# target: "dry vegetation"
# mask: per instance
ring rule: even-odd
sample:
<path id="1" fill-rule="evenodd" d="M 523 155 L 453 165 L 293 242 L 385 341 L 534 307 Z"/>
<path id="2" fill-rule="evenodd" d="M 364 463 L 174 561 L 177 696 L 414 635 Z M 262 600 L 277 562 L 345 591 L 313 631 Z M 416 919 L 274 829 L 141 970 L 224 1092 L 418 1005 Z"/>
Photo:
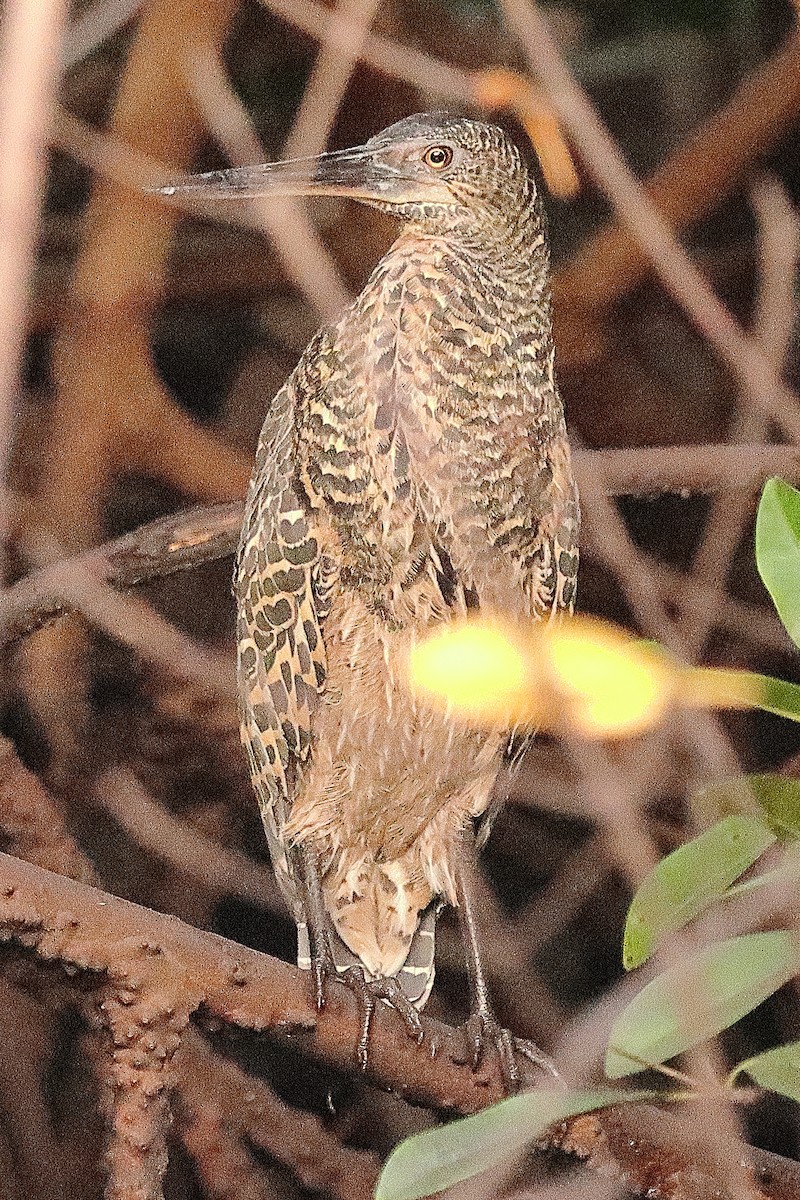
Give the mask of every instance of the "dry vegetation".
<path id="1" fill-rule="evenodd" d="M 139 189 L 197 165 L 298 154 L 361 141 L 390 120 L 425 107 L 499 113 L 534 138 L 552 191 L 558 357 L 586 510 L 580 607 L 619 619 L 685 658 L 798 675 L 788 641 L 757 582 L 751 553 L 754 500 L 767 473 L 800 480 L 796 291 L 800 38 L 790 9 L 767 5 L 739 39 L 648 31 L 607 53 L 570 8 L 551 21 L 648 186 L 640 189 L 530 0 L 505 0 L 497 10 L 385 0 L 263 0 L 91 0 L 67 18 L 57 0 L 6 0 L 0 51 L 0 454 L 6 590 L 1 597 L 0 867 L 0 1194 L 4 1200 L 329 1197 L 368 1198 L 387 1148 L 441 1111 L 474 1111 L 502 1094 L 494 1061 L 472 1074 L 455 1027 L 463 1018 L 463 965 L 454 924 L 445 922 L 424 1047 L 415 1047 L 392 1012 L 379 1013 L 366 1081 L 353 1068 L 358 1015 L 343 988 L 318 1018 L 292 958 L 292 931 L 273 883 L 236 732 L 229 559 L 262 412 L 315 327 L 358 290 L 393 234 L 385 217 L 338 202 L 237 211 L 229 226 L 180 219 Z M 641 981 L 619 979 L 619 932 L 627 898 L 649 863 L 692 833 L 691 795 L 704 780 L 762 765 L 791 770 L 797 737 L 774 721 L 677 718 L 633 743 L 579 754 L 542 737 L 526 760 L 484 859 L 481 907 L 491 980 L 504 1023 L 548 1048 L 571 1081 L 594 1080 L 612 1016 Z M 550 1162 L 582 1162 L 569 1188 L 679 1196 L 800 1195 L 800 1169 L 758 1150 L 746 1171 L 744 1141 L 794 1157 L 797 1121 L 789 1106 L 763 1100 L 743 1122 L 709 1101 L 703 1125 L 646 1109 L 573 1121 L 550 1140 Z M 792 898 L 775 893 L 729 916 L 738 932 L 792 919 Z M 797 1036 L 798 997 L 789 989 L 767 1012 L 779 1040 Z M 531 1195 L 531 1172 L 458 1195 Z M 723 1051 L 703 1058 L 702 1071 L 724 1072 Z M 42 200 L 46 145 L 52 147 L 46 199 Z"/>

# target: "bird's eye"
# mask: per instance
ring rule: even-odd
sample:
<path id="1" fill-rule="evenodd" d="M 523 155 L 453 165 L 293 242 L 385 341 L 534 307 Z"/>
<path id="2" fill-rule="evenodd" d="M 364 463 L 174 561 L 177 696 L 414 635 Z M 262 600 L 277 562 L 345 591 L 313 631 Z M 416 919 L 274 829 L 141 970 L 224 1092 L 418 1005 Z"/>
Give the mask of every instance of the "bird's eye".
<path id="1" fill-rule="evenodd" d="M 427 148 L 423 156 L 423 162 L 429 167 L 435 170 L 440 171 L 446 169 L 453 162 L 453 151 L 448 145 L 435 145 Z"/>

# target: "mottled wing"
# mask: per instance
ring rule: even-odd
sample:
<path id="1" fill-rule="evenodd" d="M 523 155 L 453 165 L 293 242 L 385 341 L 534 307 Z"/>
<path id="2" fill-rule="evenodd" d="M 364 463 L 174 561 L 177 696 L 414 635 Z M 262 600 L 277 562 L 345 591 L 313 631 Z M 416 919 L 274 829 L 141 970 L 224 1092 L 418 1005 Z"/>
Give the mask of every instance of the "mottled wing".
<path id="1" fill-rule="evenodd" d="M 294 375 L 275 397 L 262 428 L 249 489 L 233 584 L 238 606 L 238 681 L 242 740 L 246 750 L 277 879 L 301 930 L 300 958 L 304 952 L 304 911 L 282 835 L 298 773 L 310 754 L 312 715 L 326 669 L 318 586 L 331 566 L 322 555 L 310 514 L 295 481 L 295 413 L 297 382 Z"/>
<path id="2" fill-rule="evenodd" d="M 577 488 L 572 472 L 569 446 L 563 431 L 550 442 L 545 456 L 548 469 L 548 483 L 544 491 L 546 512 L 540 519 L 537 534 L 530 543 L 527 560 L 528 570 L 534 572 L 527 582 L 529 588 L 539 587 L 543 612 L 573 611 L 576 597 L 579 554 L 580 509 Z"/>

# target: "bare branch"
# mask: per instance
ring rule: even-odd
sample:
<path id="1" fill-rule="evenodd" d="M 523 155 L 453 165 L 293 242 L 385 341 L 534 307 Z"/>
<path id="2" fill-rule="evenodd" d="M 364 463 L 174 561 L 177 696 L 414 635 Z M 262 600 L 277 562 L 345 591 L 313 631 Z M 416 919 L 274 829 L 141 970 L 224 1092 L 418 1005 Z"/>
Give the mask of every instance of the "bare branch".
<path id="1" fill-rule="evenodd" d="M 102 547 L 91 549 L 68 560 L 77 569 L 86 568 L 97 579 L 123 589 L 232 554 L 237 543 L 242 516 L 242 503 L 229 503 L 189 511 L 157 520 Z M 40 627 L 53 618 L 71 610 L 73 606 L 62 578 L 64 564 L 58 563 L 27 576 L 0 596 L 0 641 L 12 641 Z"/>
<path id="2" fill-rule="evenodd" d="M 276 909 L 283 905 L 272 872 L 240 852 L 224 848 L 213 839 L 171 816 L 164 808 L 149 797 L 133 772 L 119 766 L 108 771 L 96 783 L 94 793 L 102 808 L 129 833 L 137 845 L 173 867 L 205 889 L 243 898 L 262 907 Z"/>
<path id="3" fill-rule="evenodd" d="M 246 1074 L 233 1062 L 213 1053 L 197 1031 L 188 1030 L 181 1051 L 182 1070 L 181 1095 L 201 1123 L 192 1136 L 220 1137 L 220 1126 L 226 1126 L 291 1169 L 306 1189 L 342 1200 L 371 1200 L 378 1172 L 378 1163 L 374 1154 L 345 1147 L 311 1114 L 298 1112 L 284 1103 L 260 1080 Z"/>
<path id="4" fill-rule="evenodd" d="M 574 452 L 575 469 L 582 495 L 585 499 L 597 494 L 609 496 L 645 496 L 663 493 L 688 494 L 714 494 L 736 489 L 750 489 L 771 475 L 780 475 L 789 481 L 800 482 L 800 451 L 791 445 L 744 445 L 714 444 L 593 450 L 579 449 Z M 603 490 L 598 492 L 598 482 Z"/>
<path id="5" fill-rule="evenodd" d="M 42 0 L 34 5 L 22 0 L 11 0 L 4 6 L 0 46 L 0 268 L 0 476 L 3 480 L 12 434 L 12 410 L 28 295 L 28 277 L 32 262 L 35 231 L 44 171 L 44 151 L 57 68 L 60 37 L 67 6 L 63 0 Z"/>
<path id="6" fill-rule="evenodd" d="M 133 1105 L 134 1128 L 146 1135 L 149 1091 L 152 1103 L 162 1105 L 165 1091 L 174 1081 L 172 1068 L 151 1078 L 147 1054 L 139 1067 L 123 1045 L 129 1046 L 128 1010 L 154 994 L 161 1005 L 153 1017 L 165 1020 L 163 1047 L 160 1033 L 154 1040 L 166 1053 L 166 1062 L 174 1053 L 188 1014 L 191 1010 L 225 1023 L 270 1034 L 335 1067 L 352 1071 L 360 1020 L 352 995 L 334 984 L 324 1012 L 316 1013 L 304 973 L 265 955 L 7 856 L 0 854 L 0 934 L 50 961 L 55 959 L 68 968 L 108 976 L 114 991 L 114 1009 L 108 1014 L 120 1053 L 114 1068 L 119 1088 L 126 1085 L 122 1073 L 132 1067 L 122 1107 Z M 645 1107 L 620 1118 L 617 1113 L 568 1121 L 553 1134 L 552 1145 L 588 1160 L 591 1167 L 629 1182 L 637 1192 L 677 1197 L 676 1168 L 693 1182 L 692 1194 L 699 1200 L 728 1196 L 732 1169 L 747 1184 L 747 1162 L 721 1164 L 708 1158 L 706 1141 L 676 1137 L 678 1117 Z M 484 1063 L 477 1073 L 457 1059 L 464 1053 L 457 1031 L 424 1018 L 426 1040 L 421 1047 L 410 1040 L 398 1015 L 381 1007 L 375 1015 L 368 1078 L 399 1093 L 409 1102 L 467 1113 L 501 1098 L 502 1084 L 496 1062 Z M 783 1200 L 800 1196 L 800 1165 L 748 1148 L 755 1167 L 755 1181 L 763 1195 Z M 144 1153 L 126 1158 L 122 1178 L 156 1164 L 158 1147 L 148 1142 Z M 131 1017 L 134 1044 L 139 1044 L 142 1009 Z M 626 1130 L 620 1142 L 618 1126 Z M 176 1008 L 167 998 L 176 995 Z"/>
<path id="7" fill-rule="evenodd" d="M 620 1176 L 638 1194 L 652 1195 L 651 1186 L 666 1200 L 683 1200 L 727 1193 L 723 1180 L 731 1168 L 739 1173 L 744 1181 L 749 1175 L 759 1194 L 779 1200 L 796 1200 L 800 1192 L 800 1164 L 756 1148 L 746 1147 L 732 1164 L 725 1164 L 708 1155 L 708 1145 L 703 1136 L 704 1119 L 698 1120 L 698 1112 L 674 1113 L 641 1104 L 634 1109 L 624 1105 L 599 1114 L 590 1114 L 565 1123 L 564 1136 L 558 1140 L 560 1148 L 582 1159 L 600 1173 Z"/>
<path id="8" fill-rule="evenodd" d="M 741 82 L 725 106 L 706 120 L 647 180 L 646 188 L 651 201 L 675 230 L 683 230 L 716 208 L 729 195 L 755 161 L 789 129 L 800 113 L 800 38 L 793 28 L 776 52 Z M 556 274 L 553 285 L 561 362 L 583 360 L 593 339 L 585 337 L 587 322 L 597 328 L 613 304 L 629 293 L 651 271 L 650 257 L 624 221 L 610 221 L 581 246 L 573 261 Z"/>
<path id="9" fill-rule="evenodd" d="M 100 45 L 111 37 L 123 26 L 134 17 L 144 0 L 96 0 L 81 12 L 75 19 L 66 34 L 61 56 L 63 69 L 68 70 L 90 56 Z"/>
<path id="10" fill-rule="evenodd" d="M 240 502 L 193 509 L 152 522 L 116 540 L 28 575 L 0 596 L 0 644 L 15 641 L 75 607 L 73 569 L 86 569 L 97 579 L 122 590 L 233 554 L 237 543 L 242 511 Z M 711 494 L 737 488 L 750 488 L 773 473 L 800 484 L 800 452 L 790 445 L 720 445 L 574 451 L 574 465 L 584 499 L 599 495 Z"/>
<path id="11" fill-rule="evenodd" d="M 191 997 L 190 1010 L 214 1021 L 269 1034 L 338 1069 L 357 1072 L 355 1053 L 362 1019 L 355 999 L 345 987 L 333 983 L 324 1011 L 316 1013 L 309 976 L 295 967 L 184 923 L 3 854 L 0 858 L 0 931 L 46 959 L 56 959 L 69 968 L 107 975 L 122 982 L 146 975 L 148 989 L 170 995 L 180 979 L 182 998 Z M 426 1039 L 422 1047 L 410 1039 L 401 1018 L 386 1006 L 377 1006 L 368 1078 L 414 1103 L 470 1113 L 504 1096 L 499 1064 L 492 1059 L 475 1072 L 458 1058 L 467 1056 L 458 1032 L 426 1018 Z"/>

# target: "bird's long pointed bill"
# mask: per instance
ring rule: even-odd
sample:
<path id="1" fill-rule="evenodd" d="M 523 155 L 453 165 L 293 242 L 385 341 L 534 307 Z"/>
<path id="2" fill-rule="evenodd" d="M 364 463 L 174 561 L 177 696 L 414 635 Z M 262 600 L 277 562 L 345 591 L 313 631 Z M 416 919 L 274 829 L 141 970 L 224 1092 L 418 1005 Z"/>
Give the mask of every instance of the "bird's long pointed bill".
<path id="1" fill-rule="evenodd" d="M 385 193 L 395 191 L 398 175 L 385 165 L 374 161 L 371 152 L 362 147 L 352 149 L 327 153 L 315 157 L 219 170 L 197 175 L 151 189 L 155 193 L 166 197 L 187 196 L 203 200 L 222 201 L 237 199 L 251 199 L 264 196 L 296 196 L 319 195 L 346 196 L 358 199 L 380 199 Z"/>

